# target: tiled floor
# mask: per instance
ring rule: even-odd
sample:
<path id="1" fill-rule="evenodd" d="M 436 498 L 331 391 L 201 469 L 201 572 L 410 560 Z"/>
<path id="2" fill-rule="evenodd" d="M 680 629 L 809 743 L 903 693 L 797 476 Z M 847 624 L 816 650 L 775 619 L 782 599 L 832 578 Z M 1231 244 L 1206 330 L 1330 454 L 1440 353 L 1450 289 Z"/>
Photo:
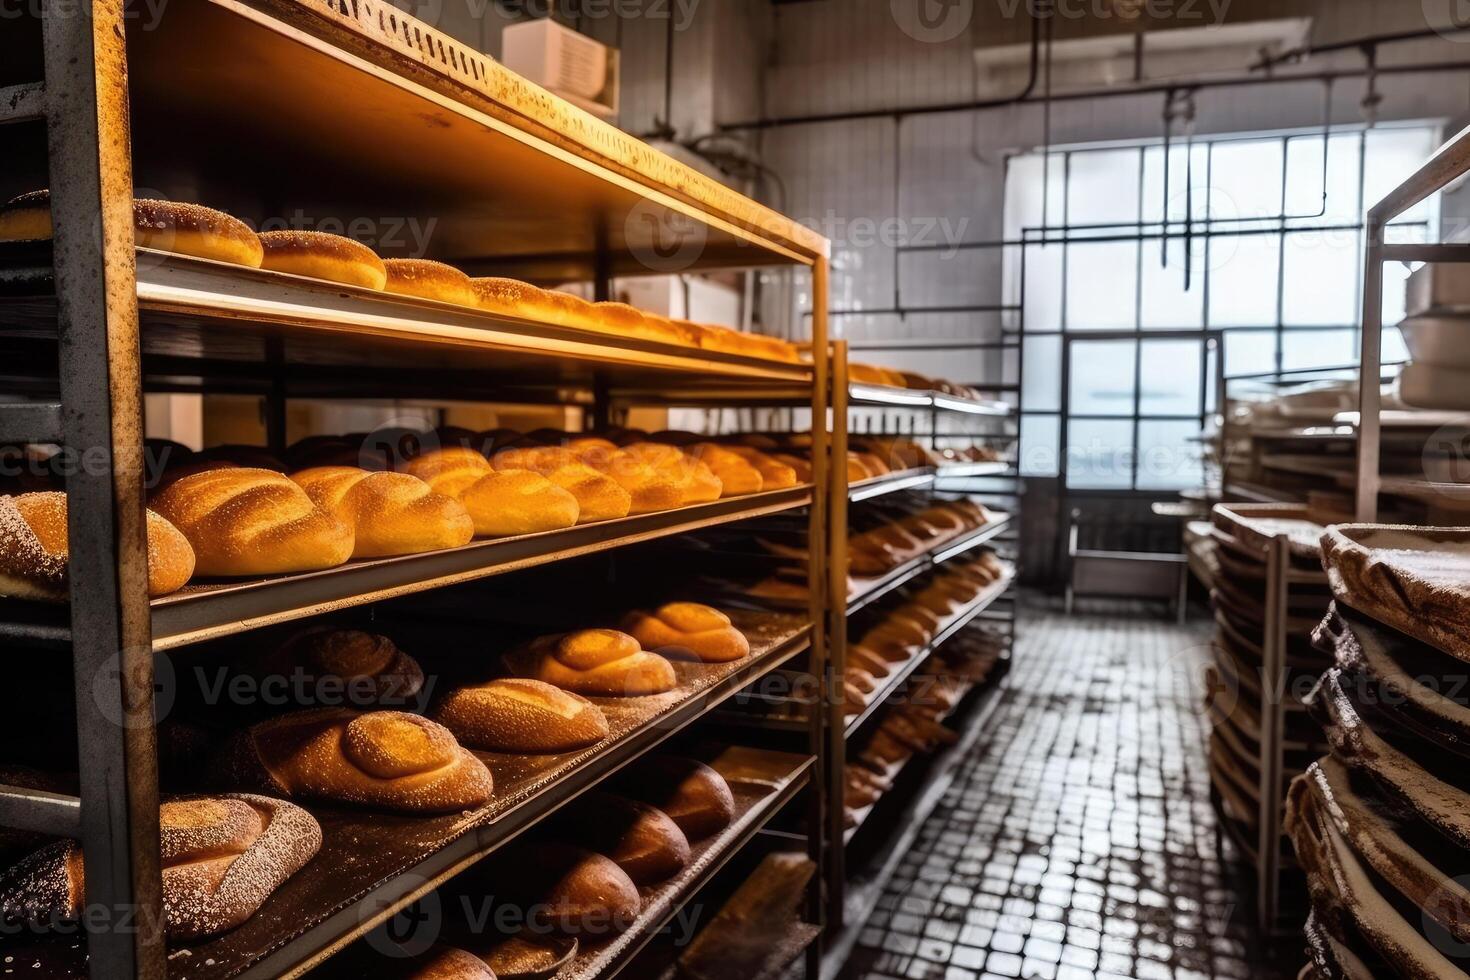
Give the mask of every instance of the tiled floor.
<path id="1" fill-rule="evenodd" d="M 1253 978 L 1295 975 L 1251 962 L 1254 946 L 1243 926 L 1250 914 L 1219 857 L 1205 763 L 1206 722 L 1197 705 L 1198 669 L 1209 636 L 1204 618 L 1185 629 L 1161 620 L 1156 608 L 1064 617 L 1058 612 L 1033 613 L 1024 619 L 1015 663 L 985 737 L 920 835 L 865 928 L 846 975 L 863 980 L 898 978 L 1075 980 Z"/>

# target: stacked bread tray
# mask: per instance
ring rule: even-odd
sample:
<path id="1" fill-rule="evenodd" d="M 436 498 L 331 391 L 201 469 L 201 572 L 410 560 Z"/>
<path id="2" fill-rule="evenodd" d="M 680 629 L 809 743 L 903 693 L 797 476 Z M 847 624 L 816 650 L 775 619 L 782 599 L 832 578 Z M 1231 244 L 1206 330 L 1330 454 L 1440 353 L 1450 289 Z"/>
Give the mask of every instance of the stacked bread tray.
<path id="1" fill-rule="evenodd" d="M 1225 829 L 1262 878 L 1274 877 L 1276 866 L 1263 859 L 1260 843 L 1281 826 L 1276 804 L 1291 779 L 1300 774 L 1326 743 L 1320 728 L 1309 716 L 1301 699 L 1325 664 L 1310 642 L 1311 631 L 1329 601 L 1325 578 L 1320 571 L 1316 539 L 1322 529 L 1309 520 L 1305 508 L 1280 505 L 1219 505 L 1214 509 L 1212 530 L 1221 570 L 1213 594 L 1216 624 L 1207 676 L 1206 706 L 1212 727 L 1209 745 L 1209 766 L 1213 791 L 1221 808 Z M 1288 541 L 1288 569 L 1282 582 L 1269 570 L 1272 539 L 1280 537 Z M 1268 606 L 1279 600 L 1283 620 L 1274 636 Z M 1279 645 L 1281 673 L 1274 676 L 1266 650 Z M 1268 858 L 1291 858 L 1287 842 L 1280 838 Z M 1283 774 L 1276 789 L 1266 781 L 1278 757 Z M 1268 698 L 1265 684 L 1280 692 Z"/>
<path id="2" fill-rule="evenodd" d="M 1344 524 L 1326 531 L 1321 546 L 1336 602 L 1316 633 L 1317 643 L 1333 660 L 1310 700 L 1328 732 L 1331 750 L 1293 784 L 1288 803 L 1288 827 L 1310 886 L 1313 911 L 1307 930 L 1310 961 L 1304 975 L 1312 978 L 1402 976 L 1457 978 L 1470 975 L 1465 943 L 1470 934 L 1463 870 L 1470 857 L 1470 797 L 1464 777 L 1470 718 L 1464 686 L 1470 647 L 1464 612 L 1470 599 L 1470 533 L 1464 530 Z"/>

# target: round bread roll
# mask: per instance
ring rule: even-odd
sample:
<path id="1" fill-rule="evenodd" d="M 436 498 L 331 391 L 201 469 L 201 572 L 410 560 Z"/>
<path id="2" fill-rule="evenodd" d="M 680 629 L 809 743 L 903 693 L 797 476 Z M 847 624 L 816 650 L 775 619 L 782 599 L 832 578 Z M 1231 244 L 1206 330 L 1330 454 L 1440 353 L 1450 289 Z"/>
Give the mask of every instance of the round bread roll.
<path id="1" fill-rule="evenodd" d="M 386 277 L 385 289 L 389 292 L 463 306 L 476 307 L 478 299 L 469 277 L 459 270 L 446 264 L 424 259 L 389 259 L 384 261 Z"/>
<path id="2" fill-rule="evenodd" d="M 585 935 L 601 942 L 634 926 L 643 905 L 636 885 L 612 859 L 566 843 L 516 844 L 495 866 L 497 882 L 522 901 L 533 929 L 552 929 L 568 935 Z"/>
<path id="3" fill-rule="evenodd" d="M 497 980 L 496 974 L 485 961 L 466 951 L 451 947 L 437 947 L 423 958 L 416 961 L 404 968 L 405 972 L 393 974 L 405 980 Z"/>
<path id="4" fill-rule="evenodd" d="M 264 721 L 235 736 L 210 763 L 210 776 L 221 785 L 256 787 L 261 791 L 289 797 L 341 802 L 411 813 L 451 813 L 481 806 L 490 800 L 493 789 L 491 773 L 480 760 L 458 744 L 450 730 L 419 715 L 396 711 L 358 712 L 338 707 L 296 712 Z"/>
<path id="5" fill-rule="evenodd" d="M 197 573 L 206 576 L 249 576 L 311 571 L 342 565 L 353 552 L 353 532 L 349 526 L 316 506 L 302 488 L 283 475 L 268 470 L 228 467 L 196 472 L 168 483 L 152 497 L 151 506 L 180 530 L 194 549 Z"/>
<path id="6" fill-rule="evenodd" d="M 294 474 L 290 477 L 321 508 L 352 528 L 355 542 L 352 557 L 361 559 L 413 554 L 464 546 L 474 537 L 474 523 L 465 508 L 454 498 L 433 491 L 426 482 L 404 473 L 366 471 L 352 467 L 319 467 Z"/>
<path id="7" fill-rule="evenodd" d="M 58 602 L 67 600 L 69 559 L 66 494 L 58 491 L 42 491 L 12 496 L 0 496 L 0 595 L 16 598 Z M 155 597 L 172 593 L 185 585 L 195 571 L 195 553 L 185 536 L 170 522 L 151 510 L 146 511 L 149 595 Z"/>
<path id="8" fill-rule="evenodd" d="M 716 770 L 696 760 L 669 756 L 643 757 L 617 778 L 618 788 L 666 813 L 691 841 L 699 841 L 720 832 L 734 820 L 736 810 L 734 797 L 726 780 Z"/>
<path id="9" fill-rule="evenodd" d="M 675 602 L 664 605 L 652 613 L 634 611 L 625 618 L 621 628 L 639 642 L 644 649 L 680 659 L 692 659 L 708 663 L 732 662 L 749 656 L 750 648 L 748 640 L 732 623 L 726 614 L 710 606 L 689 602 Z"/>
<path id="10" fill-rule="evenodd" d="M 678 682 L 673 668 L 664 657 L 643 651 L 637 640 L 627 634 L 607 629 L 592 629 L 540 638 L 505 656 L 505 662 L 511 673 L 545 682 L 568 691 L 589 696 L 630 697 L 658 694 L 672 690 Z"/>
<path id="11" fill-rule="evenodd" d="M 299 671 L 310 681 L 325 677 L 340 678 L 355 694 L 371 685 L 371 702 L 383 706 L 402 705 L 417 695 L 424 687 L 424 673 L 418 662 L 398 648 L 390 638 L 364 631 L 315 627 L 296 634 L 280 647 L 261 658 L 257 673 L 268 676 L 292 676 Z"/>
<path id="12" fill-rule="evenodd" d="M 387 281 L 387 273 L 382 259 L 370 248 L 350 238 L 316 231 L 279 230 L 262 233 L 258 236 L 263 249 L 263 269 L 383 291 Z"/>
<path id="13" fill-rule="evenodd" d="M 595 704 L 578 695 L 540 681 L 521 678 L 507 678 L 454 690 L 437 706 L 434 717 L 464 744 L 482 750 L 521 754 L 548 754 L 568 752 L 594 744 L 607 737 L 610 730 L 605 716 Z"/>
<path id="14" fill-rule="evenodd" d="M 608 857 L 622 869 L 636 885 L 646 886 L 664 882 L 685 869 L 691 860 L 691 848 L 688 839 L 670 817 L 651 805 L 605 792 L 592 792 L 580 797 L 558 820 L 558 824 L 579 844 Z"/>
<path id="15" fill-rule="evenodd" d="M 159 807 L 164 929 L 169 940 L 189 940 L 217 934 L 238 926 L 256 912 L 268 897 L 317 853 L 322 840 L 320 827 L 309 813 L 290 803 L 251 794 L 166 798 Z M 80 920 L 84 913 L 85 878 L 80 844 L 72 839 L 50 844 L 0 875 L 0 909 L 7 918 L 48 924 Z"/>
<path id="16" fill-rule="evenodd" d="M 577 523 L 581 512 L 577 498 L 572 492 L 529 470 L 495 470 L 481 454 L 470 448 L 454 447 L 427 453 L 409 460 L 405 467 L 406 472 L 425 481 L 430 487 L 459 501 L 470 514 L 476 535 L 498 537 L 537 533 L 571 527 Z"/>
<path id="17" fill-rule="evenodd" d="M 135 241 L 137 246 L 252 267 L 260 267 L 264 250 L 257 236 L 246 224 L 227 214 L 195 204 L 158 200 L 138 199 L 133 202 Z M 18 196 L 0 208 L 0 242 L 15 241 L 50 240 L 53 236 L 49 190 L 40 190 Z"/>
<path id="18" fill-rule="evenodd" d="M 723 483 L 705 463 L 674 446 L 648 442 L 637 442 L 627 446 L 626 451 L 647 463 L 661 476 L 673 482 L 681 493 L 681 505 L 685 506 L 716 501 L 723 495 Z"/>

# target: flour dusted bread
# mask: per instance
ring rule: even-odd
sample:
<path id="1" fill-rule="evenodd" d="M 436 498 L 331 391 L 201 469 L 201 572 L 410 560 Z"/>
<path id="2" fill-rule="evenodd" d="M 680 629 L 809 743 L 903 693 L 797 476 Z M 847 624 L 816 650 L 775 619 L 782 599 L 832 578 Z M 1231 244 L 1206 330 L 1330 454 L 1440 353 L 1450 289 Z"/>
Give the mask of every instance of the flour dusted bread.
<path id="1" fill-rule="evenodd" d="M 617 630 L 591 629 L 540 638 L 504 656 L 506 665 L 513 674 L 545 682 L 568 691 L 588 696 L 629 697 L 663 693 L 673 689 L 677 682 L 673 668 L 665 658 L 643 650 L 636 639 Z"/>
<path id="2" fill-rule="evenodd" d="M 208 576 L 247 576 L 309 571 L 338 566 L 350 558 L 354 544 L 352 528 L 318 507 L 303 490 L 284 475 L 268 470 L 206 464 L 213 467 L 168 480 L 150 501 L 151 507 L 177 527 L 194 549 L 197 574 Z"/>
<path id="3" fill-rule="evenodd" d="M 411 813 L 446 813 L 474 808 L 489 801 L 493 787 L 489 769 L 460 745 L 448 729 L 421 716 L 395 711 L 355 712 L 347 709 L 329 708 L 297 712 L 259 723 L 232 739 L 211 762 L 211 776 L 222 785 L 249 787 L 289 797 L 332 801 Z"/>
<path id="4" fill-rule="evenodd" d="M 188 796 L 164 800 L 160 808 L 161 852 L 165 930 L 170 940 L 187 940 L 213 935 L 238 926 L 256 912 L 272 892 L 312 858 L 322 844 L 320 826 L 306 811 L 288 802 L 247 794 Z M 65 840 L 48 845 L 0 875 L 0 910 L 9 918 L 48 923 L 79 920 L 84 912 L 84 876 L 81 847 L 77 841 Z"/>
<path id="5" fill-rule="evenodd" d="M 735 814 L 735 800 L 727 782 L 716 770 L 696 760 L 671 756 L 656 756 L 642 758 L 617 778 L 617 788 L 628 795 L 652 805 L 667 814 L 692 842 L 702 840 L 721 831 L 733 821 Z"/>
<path id="6" fill-rule="evenodd" d="M 608 736 L 610 729 L 602 710 L 585 698 L 541 681 L 522 678 L 505 678 L 453 690 L 439 703 L 433 716 L 468 747 L 506 753 L 545 754 L 568 752 L 595 744 Z"/>
<path id="7" fill-rule="evenodd" d="M 418 662 L 398 648 L 389 637 L 358 630 L 317 627 L 303 631 L 260 659 L 256 671 L 263 676 L 290 677 L 300 676 L 312 684 L 324 678 L 342 680 L 355 703 L 401 706 L 413 699 L 424 688 L 425 676 Z"/>
<path id="8" fill-rule="evenodd" d="M 426 259 L 389 259 L 384 261 L 386 278 L 385 289 L 389 292 L 463 306 L 477 307 L 478 299 L 469 277 L 459 270 L 446 264 Z"/>
<path id="9" fill-rule="evenodd" d="M 645 649 L 681 659 L 693 659 L 708 663 L 723 663 L 743 659 L 751 653 L 748 640 L 733 624 L 726 614 L 710 606 L 688 602 L 668 603 L 652 612 L 634 611 L 625 618 L 621 628 L 639 642 Z"/>
<path id="10" fill-rule="evenodd" d="M 352 528 L 354 540 L 353 558 L 370 558 L 412 554 L 463 546 L 474 536 L 474 523 L 465 509 L 456 499 L 433 491 L 426 482 L 404 473 L 367 471 L 353 467 L 320 467 L 295 473 L 291 477 L 318 506 Z"/>
<path id="11" fill-rule="evenodd" d="M 383 262 L 372 249 L 352 239 L 337 235 L 308 230 L 279 230 L 261 233 L 259 238 L 263 251 L 262 268 L 269 270 L 377 290 L 385 289 L 387 281 L 387 272 Z"/>
<path id="12" fill-rule="evenodd" d="M 65 601 L 68 595 L 68 573 L 69 559 L 66 493 L 55 491 L 43 491 L 12 496 L 0 496 L 0 596 L 58 602 Z M 174 592 L 185 584 L 195 571 L 195 553 L 183 534 L 167 520 L 150 510 L 146 513 L 149 578 L 149 594 L 155 597 Z"/>
<path id="13" fill-rule="evenodd" d="M 532 928 L 553 930 L 569 935 L 585 934 L 598 942 L 628 930 L 641 912 L 641 899 L 635 883 L 609 858 L 569 844 L 553 843 L 529 844 L 515 843 L 505 857 L 496 862 L 493 882 L 522 902 Z"/>
<path id="14" fill-rule="evenodd" d="M 257 236 L 247 225 L 232 216 L 200 205 L 169 201 L 138 199 L 133 202 L 135 242 L 137 246 L 252 267 L 260 267 L 264 250 Z M 53 235 L 49 190 L 39 190 L 16 197 L 0 208 L 0 242 L 50 240 Z"/>
<path id="15" fill-rule="evenodd" d="M 669 816 L 651 805 L 605 792 L 592 792 L 578 799 L 557 822 L 571 840 L 613 860 L 635 884 L 647 886 L 665 881 L 682 871 L 692 858 L 688 839 Z"/>

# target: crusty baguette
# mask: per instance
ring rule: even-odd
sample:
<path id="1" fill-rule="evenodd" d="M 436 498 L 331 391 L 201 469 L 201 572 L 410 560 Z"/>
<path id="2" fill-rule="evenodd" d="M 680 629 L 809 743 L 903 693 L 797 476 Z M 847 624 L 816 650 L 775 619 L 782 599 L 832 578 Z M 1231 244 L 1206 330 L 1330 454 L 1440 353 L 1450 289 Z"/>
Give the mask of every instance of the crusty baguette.
<path id="1" fill-rule="evenodd" d="M 353 557 L 361 559 L 413 554 L 464 546 L 474 536 L 474 524 L 464 507 L 456 499 L 433 491 L 426 482 L 404 473 L 369 471 L 352 467 L 327 466 L 301 471 L 290 476 L 318 506 L 354 529 Z"/>
<path id="2" fill-rule="evenodd" d="M 696 760 L 671 756 L 645 756 L 622 773 L 615 779 L 618 790 L 654 806 L 666 813 L 691 841 L 698 841 L 716 834 L 731 823 L 735 815 L 735 800 L 727 782 L 716 770 Z"/>
<path id="3" fill-rule="evenodd" d="M 396 711 L 355 712 L 347 709 L 327 708 L 292 713 L 262 722 L 235 736 L 211 762 L 210 776 L 221 785 L 248 787 L 289 797 L 344 802 L 369 807 L 416 813 L 445 813 L 475 808 L 489 801 L 493 789 L 490 771 L 442 726 L 420 716 Z"/>
<path id="4" fill-rule="evenodd" d="M 288 802 L 249 794 L 167 798 L 160 807 L 164 929 L 171 940 L 187 940 L 216 934 L 238 926 L 256 912 L 270 894 L 314 856 L 322 841 L 320 826 L 305 810 Z M 79 920 L 83 915 L 85 888 L 81 845 L 72 839 L 49 844 L 0 875 L 0 909 L 7 918 L 48 923 Z"/>
<path id="5" fill-rule="evenodd" d="M 386 277 L 385 289 L 389 292 L 458 305 L 474 307 L 478 305 L 478 299 L 469 278 L 461 271 L 444 263 L 423 259 L 389 259 L 384 262 Z"/>
<path id="6" fill-rule="evenodd" d="M 339 566 L 350 558 L 354 545 L 352 528 L 318 507 L 300 487 L 284 476 L 271 470 L 225 467 L 195 472 L 169 482 L 152 497 L 151 506 L 183 533 L 195 551 L 197 574 L 208 576 L 247 576 L 309 571 Z"/>
<path id="7" fill-rule="evenodd" d="M 558 820 L 558 825 L 568 838 L 611 859 L 638 885 L 650 885 L 665 881 L 682 871 L 691 860 L 691 848 L 688 840 L 675 822 L 666 814 L 649 804 L 604 792 L 593 792 L 580 797 Z"/>
<path id="8" fill-rule="evenodd" d="M 643 651 L 637 640 L 627 634 L 608 629 L 593 629 L 539 638 L 505 656 L 505 664 L 512 673 L 551 684 L 562 689 L 589 696 L 624 697 L 644 696 L 667 692 L 677 685 L 674 669 L 664 657 Z"/>
<path id="9" fill-rule="evenodd" d="M 693 659 L 709 663 L 721 663 L 739 660 L 750 655 L 749 641 L 733 624 L 726 614 L 709 606 L 687 602 L 668 603 L 652 612 L 634 611 L 624 619 L 621 629 L 635 638 L 645 649 L 681 659 Z"/>
<path id="10" fill-rule="evenodd" d="M 0 497 L 0 596 L 59 602 L 67 600 L 69 559 L 66 493 L 56 491 L 45 491 Z M 150 596 L 166 595 L 184 586 L 195 570 L 195 552 L 184 535 L 167 520 L 151 510 L 146 513 L 148 558 L 148 587 Z"/>
<path id="11" fill-rule="evenodd" d="M 601 710 L 593 703 L 578 695 L 536 680 L 521 678 L 508 678 L 460 688 L 449 693 L 437 706 L 434 717 L 466 745 L 483 750 L 511 753 L 544 754 L 568 752 L 594 744 L 609 736 L 609 726 Z"/>
<path id="12" fill-rule="evenodd" d="M 259 239 L 264 251 L 261 265 L 264 269 L 377 290 L 385 289 L 387 274 L 383 262 L 370 248 L 350 238 L 316 231 L 298 230 L 275 230 L 260 234 Z"/>

